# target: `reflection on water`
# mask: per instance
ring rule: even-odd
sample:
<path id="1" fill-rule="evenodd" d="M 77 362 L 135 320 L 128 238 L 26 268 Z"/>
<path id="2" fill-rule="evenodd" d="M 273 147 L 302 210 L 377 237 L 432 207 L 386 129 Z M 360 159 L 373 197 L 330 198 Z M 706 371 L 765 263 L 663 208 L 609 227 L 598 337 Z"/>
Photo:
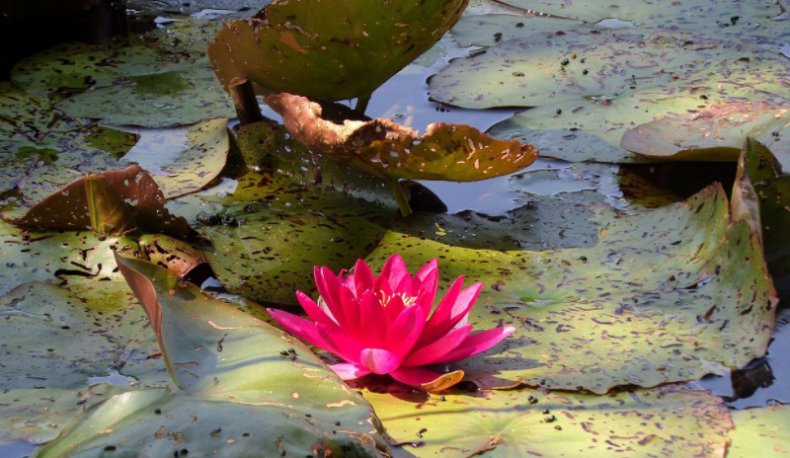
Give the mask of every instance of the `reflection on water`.
<path id="1" fill-rule="evenodd" d="M 33 454 L 33 453 L 38 447 L 38 446 L 25 442 L 20 441 L 18 442 L 6 443 L 0 442 L 0 457 L 7 458 L 25 458 Z"/>
<path id="2" fill-rule="evenodd" d="M 784 309 L 779 312 L 774 338 L 765 357 L 755 360 L 744 368 L 733 372 L 728 376 L 711 376 L 691 385 L 710 390 L 713 394 L 723 397 L 729 406 L 739 409 L 764 406 L 776 403 L 790 403 L 790 386 L 786 383 L 790 378 L 790 361 L 785 357 L 790 351 L 790 309 Z"/>

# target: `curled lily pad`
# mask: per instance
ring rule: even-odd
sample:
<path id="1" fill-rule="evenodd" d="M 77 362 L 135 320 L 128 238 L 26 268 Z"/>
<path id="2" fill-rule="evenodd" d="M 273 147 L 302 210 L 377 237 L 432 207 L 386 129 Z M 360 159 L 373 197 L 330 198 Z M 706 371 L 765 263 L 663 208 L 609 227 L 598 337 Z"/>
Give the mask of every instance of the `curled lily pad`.
<path id="1" fill-rule="evenodd" d="M 783 105 L 774 105 L 766 103 L 735 102 L 726 104 L 715 105 L 699 112 L 670 115 L 627 130 L 621 140 L 621 146 L 626 149 L 646 156 L 678 160 L 711 160 L 736 161 L 747 137 L 756 137 L 775 148 L 778 157 L 786 166 L 790 167 L 790 104 Z"/>
<path id="2" fill-rule="evenodd" d="M 489 325 L 511 324 L 518 330 L 493 353 L 457 364 L 472 381 L 485 388 L 511 387 L 520 384 L 558 389 L 583 389 L 601 394 L 619 385 L 653 386 L 668 382 L 697 379 L 706 374 L 739 367 L 764 353 L 773 328 L 777 299 L 763 256 L 756 216 L 745 206 L 734 202 L 732 211 L 720 186 L 710 186 L 689 199 L 655 208 L 614 209 L 601 200 L 586 199 L 586 212 L 577 216 L 595 227 L 592 233 L 569 216 L 561 228 L 566 233 L 579 226 L 578 245 L 538 248 L 534 251 L 481 249 L 458 242 L 443 233 L 414 232 L 396 228 L 388 232 L 368 259 L 380 264 L 388 253 L 398 252 L 415 266 L 432 257 L 454 259 L 447 267 L 445 281 L 458 274 L 487 284 L 469 321 Z M 552 205 L 548 198 L 538 203 Z"/>
<path id="3" fill-rule="evenodd" d="M 378 421 L 366 401 L 348 388 L 304 345 L 266 324 L 204 294 L 194 285 L 181 285 L 172 273 L 142 261 L 118 258 L 120 268 L 148 313 L 169 370 L 180 391 L 152 390 L 115 396 L 74 421 L 60 437 L 39 451 L 39 456 L 92 456 L 98 450 L 112 450 L 119 454 L 166 456 L 193 451 L 216 450 L 223 455 L 307 456 L 320 449 L 321 453 L 349 456 L 372 456 L 387 452 Z"/>
<path id="4" fill-rule="evenodd" d="M 397 178 L 463 181 L 475 181 L 511 173 L 530 165 L 537 157 L 537 153 L 531 145 L 524 145 L 516 141 L 499 141 L 469 126 L 449 124 L 431 124 L 422 136 L 415 130 L 386 119 L 376 119 L 372 121 L 346 121 L 341 125 L 322 118 L 322 109 L 320 105 L 303 97 L 287 94 L 276 94 L 265 97 L 266 102 L 282 115 L 286 128 L 293 137 L 318 153 L 378 175 Z"/>
<path id="5" fill-rule="evenodd" d="M 790 245 L 786 228 L 790 226 L 790 177 L 783 173 L 783 169 L 779 162 L 767 147 L 754 139 L 748 139 L 738 163 L 738 175 L 736 179 L 738 186 L 748 190 L 738 197 L 745 202 L 746 211 L 754 211 L 753 207 L 759 204 L 759 209 L 766 260 L 781 298 L 790 297 Z"/>
<path id="6" fill-rule="evenodd" d="M 661 389 L 626 392 L 606 397 L 557 392 L 549 393 L 533 390 L 483 392 L 475 395 L 450 394 L 425 396 L 414 399 L 400 393 L 363 393 L 377 410 L 387 431 L 404 450 L 417 456 L 469 457 L 478 455 L 511 456 L 559 456 L 578 455 L 605 457 L 620 454 L 637 456 L 682 455 L 723 456 L 731 423 L 728 412 L 720 399 L 709 394 L 676 387 L 666 387 Z"/>
<path id="7" fill-rule="evenodd" d="M 223 28 L 209 47 L 209 57 L 222 84 L 226 86 L 236 77 L 250 79 L 262 92 L 289 92 L 321 99 L 336 100 L 368 96 L 379 86 L 429 48 L 458 20 L 469 0 L 443 0 L 430 2 L 407 0 L 396 2 L 329 0 L 318 2 L 306 0 L 276 0 L 254 17 L 230 23 Z"/>
<path id="8" fill-rule="evenodd" d="M 168 269 L 172 272 L 179 278 L 183 278 L 188 275 L 191 271 L 200 266 L 208 263 L 205 254 L 200 250 L 195 248 L 184 241 L 163 235 L 144 235 L 139 240 L 140 248 L 151 263 L 155 264 Z"/>
<path id="9" fill-rule="evenodd" d="M 120 234 L 144 228 L 160 231 L 184 237 L 190 236 L 194 234 L 185 219 L 173 217 L 164 207 L 164 197 L 153 179 L 136 164 L 123 169 L 88 175 L 69 184 L 59 191 L 36 204 L 22 217 L 10 220 L 14 224 L 25 227 L 42 229 L 93 230 L 101 234 Z"/>

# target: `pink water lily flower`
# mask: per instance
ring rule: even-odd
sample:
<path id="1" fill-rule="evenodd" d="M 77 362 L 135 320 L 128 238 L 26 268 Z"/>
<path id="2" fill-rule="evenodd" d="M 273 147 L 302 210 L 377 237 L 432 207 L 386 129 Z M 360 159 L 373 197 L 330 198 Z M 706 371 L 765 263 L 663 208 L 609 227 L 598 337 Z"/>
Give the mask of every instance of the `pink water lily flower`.
<path id="1" fill-rule="evenodd" d="M 314 274 L 320 297 L 315 301 L 300 291 L 295 294 L 310 320 L 279 310 L 269 308 L 269 313 L 287 331 L 312 344 L 337 356 L 346 362 L 330 366 L 344 381 L 372 374 L 388 374 L 394 379 L 411 386 L 429 390 L 444 389 L 461 380 L 464 372 L 456 371 L 452 377 L 426 367 L 460 360 L 488 350 L 513 332 L 513 327 L 505 326 L 472 334 L 472 326 L 467 320 L 469 312 L 481 292 L 482 284 L 478 282 L 463 289 L 463 276 L 456 279 L 434 310 L 433 306 L 438 286 L 438 267 L 435 259 L 426 264 L 412 277 L 400 255 L 394 254 L 385 264 L 380 275 L 376 277 L 364 261 L 358 259 L 352 273 L 335 275 L 328 267 L 315 267 Z"/>

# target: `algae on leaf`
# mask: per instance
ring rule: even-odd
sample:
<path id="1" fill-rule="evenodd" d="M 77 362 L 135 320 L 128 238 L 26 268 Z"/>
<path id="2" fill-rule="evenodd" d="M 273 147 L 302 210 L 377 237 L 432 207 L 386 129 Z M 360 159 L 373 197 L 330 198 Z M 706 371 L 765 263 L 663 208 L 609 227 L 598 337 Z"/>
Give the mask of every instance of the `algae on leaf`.
<path id="1" fill-rule="evenodd" d="M 668 386 L 657 389 L 622 392 L 608 397 L 559 392 L 547 393 L 537 390 L 495 391 L 466 395 L 455 393 L 411 398 L 405 393 L 364 391 L 364 395 L 377 410 L 384 427 L 404 451 L 419 457 L 438 456 L 454 458 L 490 454 L 494 456 L 575 456 L 608 457 L 619 454 L 626 456 L 723 456 L 731 423 L 728 412 L 721 399 L 704 392 L 697 392 L 674 386 Z"/>

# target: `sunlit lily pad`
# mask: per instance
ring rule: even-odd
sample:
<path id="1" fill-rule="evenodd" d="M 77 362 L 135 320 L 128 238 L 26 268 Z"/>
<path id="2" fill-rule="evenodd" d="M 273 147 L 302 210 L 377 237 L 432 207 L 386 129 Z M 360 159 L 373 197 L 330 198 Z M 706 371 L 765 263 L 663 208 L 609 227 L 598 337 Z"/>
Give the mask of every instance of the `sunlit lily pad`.
<path id="1" fill-rule="evenodd" d="M 745 88 L 760 87 L 763 98 L 770 94 L 786 98 L 788 64 L 779 60 L 764 47 L 755 47 L 745 50 L 732 46 L 725 46 L 716 39 L 697 34 L 675 32 L 671 33 L 640 30 L 626 31 L 591 31 L 580 29 L 567 31 L 560 35 L 535 34 L 525 38 L 502 42 L 470 57 L 453 61 L 451 65 L 430 79 L 430 96 L 437 101 L 466 108 L 519 107 L 549 106 L 565 100 L 598 97 L 613 99 L 633 94 L 681 94 L 702 89 L 718 96 L 756 96 Z"/>
<path id="2" fill-rule="evenodd" d="M 136 230 L 147 229 L 185 237 L 195 235 L 185 219 L 172 216 L 164 207 L 164 197 L 151 176 L 135 164 L 124 169 L 107 171 L 99 174 L 91 174 L 73 181 L 60 190 L 37 203 L 20 218 L 9 219 L 14 225 L 41 230 L 57 229 L 72 230 L 92 230 L 100 234 L 122 234 Z"/>
<path id="3" fill-rule="evenodd" d="M 453 38 L 463 47 L 476 46 L 490 47 L 502 41 L 506 41 L 516 38 L 522 38 L 540 32 L 546 34 L 557 34 L 569 29 L 578 30 L 586 27 L 578 21 L 549 17 L 509 14 L 495 14 L 473 15 L 468 14 L 463 16 L 451 30 Z M 591 26 L 586 26 L 587 30 L 592 30 Z"/>
<path id="4" fill-rule="evenodd" d="M 295 289 L 307 292 L 314 290 L 313 265 L 326 265 L 336 269 L 349 266 L 376 246 L 385 229 L 370 221 L 389 218 L 393 213 L 376 205 L 332 191 L 310 192 L 297 185 L 274 182 L 265 176 L 254 174 L 244 178 L 235 194 L 224 200 L 225 212 L 214 219 L 204 218 L 207 225 L 198 228 L 199 233 L 213 243 L 205 252 L 211 267 L 225 287 L 232 292 L 260 301 L 287 304 L 296 304 Z"/>
<path id="5" fill-rule="evenodd" d="M 139 243 L 141 249 L 146 258 L 152 263 L 162 267 L 166 268 L 172 272 L 179 278 L 183 278 L 196 268 L 208 262 L 204 253 L 200 250 L 181 240 L 163 235 L 145 235 L 140 238 Z"/>
<path id="6" fill-rule="evenodd" d="M 714 160 L 733 161 L 737 160 L 746 138 L 750 136 L 759 139 L 773 148 L 785 168 L 790 168 L 790 103 L 783 106 L 764 103 L 737 102 L 712 106 L 703 111 L 693 113 L 673 114 L 630 129 L 623 135 L 621 146 L 626 149 L 646 156 L 678 160 Z"/>
<path id="7" fill-rule="evenodd" d="M 760 456 L 778 456 L 790 454 L 790 438 L 786 433 L 786 426 L 790 420 L 790 408 L 783 406 L 772 406 L 774 407 L 757 408 L 735 411 L 732 415 L 735 426 L 734 430 L 730 433 L 731 443 L 728 449 L 727 456 L 733 458 L 748 458 Z"/>
<path id="8" fill-rule="evenodd" d="M 525 145 L 515 141 L 503 141 L 495 139 L 467 125 L 445 124 L 430 124 L 422 136 L 415 130 L 386 119 L 377 119 L 370 121 L 346 121 L 341 125 L 322 118 L 322 107 L 304 97 L 287 94 L 276 94 L 265 97 L 266 102 L 282 115 L 285 127 L 293 137 L 316 152 L 377 175 L 395 178 L 465 181 L 474 181 L 508 174 L 530 165 L 537 157 L 537 151 L 530 145 Z"/>
<path id="9" fill-rule="evenodd" d="M 387 447 L 378 430 L 379 424 L 367 402 L 348 388 L 302 344 L 260 321 L 206 296 L 193 285 L 179 285 L 176 276 L 149 263 L 119 258 L 121 269 L 148 313 L 159 340 L 169 370 L 180 390 L 170 393 L 164 390 L 152 390 L 117 396 L 90 411 L 70 425 L 62 436 L 39 451 L 39 456 L 89 456 L 109 447 L 118 453 L 164 456 L 217 449 L 221 454 L 278 456 L 282 454 L 301 456 L 311 455 L 313 450 L 350 456 L 373 456 Z"/>
<path id="10" fill-rule="evenodd" d="M 204 121 L 185 128 L 147 131 L 142 131 L 141 140 L 129 152 L 123 160 L 136 163 L 148 172 L 160 188 L 165 198 L 169 199 L 198 191 L 216 179 L 225 166 L 230 146 L 227 131 L 227 120 L 223 118 Z"/>
<path id="11" fill-rule="evenodd" d="M 753 232 L 755 216 L 739 204 L 732 214 L 723 191 L 719 186 L 712 186 L 683 202 L 652 209 L 613 210 L 608 204 L 589 199 L 587 208 L 592 215 L 580 213 L 580 217 L 594 224 L 598 232 L 593 245 L 574 248 L 550 248 L 539 251 L 473 249 L 446 243 L 442 234 L 422 233 L 413 236 L 394 230 L 387 233 L 375 252 L 367 258 L 380 263 L 389 253 L 398 252 L 416 265 L 432 257 L 454 260 L 443 273 L 450 279 L 458 275 L 486 282 L 485 290 L 469 321 L 482 325 L 511 324 L 519 329 L 493 353 L 458 364 L 473 381 L 484 387 L 506 387 L 520 383 L 557 389 L 585 389 L 599 394 L 619 385 L 654 386 L 666 382 L 697 379 L 706 374 L 741 366 L 764 353 L 772 331 L 777 299 L 763 257 L 759 234 Z"/>
<path id="12" fill-rule="evenodd" d="M 402 448 L 412 456 L 466 457 L 479 455 L 506 456 L 576 456 L 609 457 L 613 455 L 636 456 L 686 455 L 691 456 L 723 456 L 726 446 L 726 435 L 731 426 L 728 412 L 720 399 L 706 393 L 689 391 L 681 388 L 667 387 L 662 389 L 619 393 L 612 396 L 594 396 L 559 392 L 547 394 L 536 390 L 486 392 L 473 395 L 433 395 L 411 399 L 398 393 L 379 393 L 365 392 L 365 396 L 377 410 L 387 431 Z"/>
<path id="13" fill-rule="evenodd" d="M 51 284 L 33 282 L 23 284 L 0 298 L 0 315 L 3 319 L 3 332 L 0 338 L 3 371 L 0 377 L 4 389 L 0 395 L 0 440 L 25 440 L 35 443 L 42 443 L 55 437 L 70 419 L 85 409 L 113 394 L 145 386 L 151 382 L 119 375 L 113 380 L 109 375 L 123 371 L 126 365 L 148 364 L 147 359 L 159 366 L 159 380 L 166 384 L 164 368 L 154 356 L 156 347 L 149 344 L 154 334 L 148 329 L 145 315 L 125 298 L 121 303 L 107 304 L 108 298 L 96 293 L 91 296 L 78 295 Z M 131 370 L 136 376 L 140 371 Z M 97 281 L 94 286 L 101 288 Z"/>
<path id="14" fill-rule="evenodd" d="M 227 86 L 235 76 L 250 79 L 262 92 L 288 92 L 321 99 L 336 100 L 368 96 L 379 86 L 429 48 L 457 21 L 467 4 L 467 0 L 443 0 L 430 2 L 406 0 L 396 2 L 328 0 L 318 2 L 306 0 L 276 0 L 258 15 L 248 20 L 239 20 L 226 25 L 209 47 L 209 56 L 222 84 Z M 337 21 L 327 21 L 329 17 L 344 18 Z"/>

